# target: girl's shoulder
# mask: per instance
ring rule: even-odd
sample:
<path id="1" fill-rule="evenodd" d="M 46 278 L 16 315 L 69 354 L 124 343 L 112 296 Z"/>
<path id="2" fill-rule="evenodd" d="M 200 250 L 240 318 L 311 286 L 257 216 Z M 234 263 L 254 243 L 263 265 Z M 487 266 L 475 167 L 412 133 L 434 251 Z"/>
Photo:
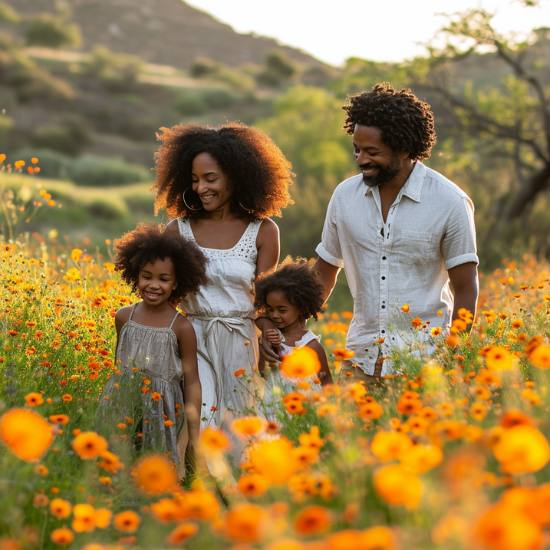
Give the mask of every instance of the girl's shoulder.
<path id="1" fill-rule="evenodd" d="M 130 318 L 132 314 L 133 309 L 135 308 L 135 304 L 132 305 L 123 307 L 118 310 L 115 315 L 115 321 L 116 321 L 123 324 L 127 322 Z"/>
<path id="2" fill-rule="evenodd" d="M 195 338 L 195 332 L 192 324 L 183 314 L 178 314 L 173 323 L 172 328 L 178 340 L 182 339 Z"/>

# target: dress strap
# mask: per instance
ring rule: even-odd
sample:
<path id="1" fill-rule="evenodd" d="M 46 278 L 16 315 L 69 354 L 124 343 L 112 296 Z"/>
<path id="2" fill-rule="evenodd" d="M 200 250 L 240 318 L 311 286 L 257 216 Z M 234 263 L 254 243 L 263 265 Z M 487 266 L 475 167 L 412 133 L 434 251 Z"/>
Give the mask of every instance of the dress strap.
<path id="1" fill-rule="evenodd" d="M 168 328 L 171 329 L 172 329 L 174 323 L 179 314 L 179 313 L 177 310 Z"/>
<path id="2" fill-rule="evenodd" d="M 135 309 L 137 305 L 135 302 L 132 306 L 129 318 L 128 320 L 132 320 L 133 315 L 135 311 Z"/>
<path id="3" fill-rule="evenodd" d="M 190 227 L 190 225 L 188 219 L 184 218 L 178 218 L 177 221 L 179 231 L 182 237 L 195 241 L 194 236 Z"/>

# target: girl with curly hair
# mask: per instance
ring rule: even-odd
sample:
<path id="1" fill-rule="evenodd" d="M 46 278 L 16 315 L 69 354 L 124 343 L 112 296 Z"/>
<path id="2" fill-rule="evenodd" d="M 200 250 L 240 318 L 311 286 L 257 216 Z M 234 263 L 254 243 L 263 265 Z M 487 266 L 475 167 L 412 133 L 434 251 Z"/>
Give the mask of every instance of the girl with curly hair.
<path id="1" fill-rule="evenodd" d="M 197 352 L 196 339 L 192 324 L 175 309 L 174 304 L 182 298 L 193 294 L 206 282 L 205 269 L 206 258 L 191 241 L 167 235 L 156 225 L 142 225 L 122 237 L 116 244 L 117 251 L 116 266 L 123 278 L 141 298 L 139 302 L 116 311 L 115 322 L 117 336 L 116 353 L 117 371 L 106 384 L 98 408 L 98 420 L 103 428 L 113 431 L 123 423 L 132 430 L 137 448 L 168 452 L 176 464 L 183 465 L 185 451 L 178 451 L 178 444 L 186 420 L 187 430 L 184 440 L 189 442 L 185 458 L 193 460 L 200 427 L 201 389 L 197 366 Z"/>
<path id="2" fill-rule="evenodd" d="M 230 416 L 254 411 L 262 393 L 262 384 L 258 369 L 258 354 L 253 297 L 253 285 L 257 277 L 274 269 L 279 258 L 279 230 L 270 217 L 278 214 L 290 202 L 288 187 L 293 178 L 290 163 L 271 139 L 259 130 L 238 123 L 233 123 L 215 128 L 191 125 L 180 125 L 162 129 L 158 136 L 161 144 L 156 156 L 156 206 L 163 208 L 174 218 L 167 226 L 167 234 L 176 237 L 181 236 L 194 240 L 208 259 L 207 270 L 208 281 L 196 294 L 185 296 L 181 302 L 196 332 L 199 357 L 199 371 L 203 393 L 202 425 L 219 424 Z M 256 322 L 263 329 L 263 319 Z"/>
<path id="3" fill-rule="evenodd" d="M 306 328 L 307 320 L 312 317 L 316 319 L 323 307 L 323 287 L 316 273 L 308 262 L 304 260 L 293 261 L 289 258 L 283 262 L 276 272 L 260 279 L 256 284 L 256 305 L 271 321 L 276 328 L 265 329 L 267 339 L 278 352 L 281 359 L 297 348 L 307 346 L 315 352 L 321 366 L 318 376 L 309 382 L 312 390 L 320 390 L 319 384 L 325 385 L 333 382 L 325 351 L 320 342 L 320 337 Z M 278 362 L 274 363 L 270 362 L 271 374 L 270 386 L 274 384 L 288 391 L 294 391 L 292 382 L 285 382 L 277 373 Z"/>

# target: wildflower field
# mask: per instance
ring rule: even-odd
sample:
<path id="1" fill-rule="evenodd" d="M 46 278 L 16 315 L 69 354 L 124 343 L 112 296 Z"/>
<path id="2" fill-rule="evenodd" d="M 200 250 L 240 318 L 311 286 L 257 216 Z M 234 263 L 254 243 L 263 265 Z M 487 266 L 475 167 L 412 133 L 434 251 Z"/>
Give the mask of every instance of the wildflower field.
<path id="1" fill-rule="evenodd" d="M 106 435 L 95 426 L 95 412 L 103 384 L 115 370 L 113 313 L 135 300 L 106 257 L 58 244 L 55 237 L 20 235 L 1 241 L 0 444 L 0 549 L 49 548 L 218 548 L 286 550 L 486 549 L 535 550 L 550 545 L 549 406 L 550 378 L 550 265 L 528 257 L 481 278 L 480 312 L 471 333 L 467 333 L 469 314 L 465 311 L 448 336 L 429 329 L 420 319 L 410 318 L 411 333 L 428 331 L 436 346 L 436 354 L 402 353 L 394 359 L 401 372 L 373 390 L 338 376 L 341 361 L 348 356 L 343 344 L 350 313 L 326 314 L 315 328 L 322 336 L 337 383 L 313 394 L 305 383 L 289 394 L 280 394 L 275 422 L 253 415 L 234 420 L 230 433 L 208 428 L 201 434 L 201 452 L 212 472 L 183 485 L 170 462 L 163 455 L 132 455 L 133 418 L 124 418 Z M 310 358 L 297 355 L 288 367 L 292 375 L 310 375 Z M 236 441 L 246 447 L 240 466 L 229 459 Z M 37 200 L 55 207 L 53 198 L 43 191 Z M 147 393 L 147 380 L 142 380 L 140 391 Z"/>

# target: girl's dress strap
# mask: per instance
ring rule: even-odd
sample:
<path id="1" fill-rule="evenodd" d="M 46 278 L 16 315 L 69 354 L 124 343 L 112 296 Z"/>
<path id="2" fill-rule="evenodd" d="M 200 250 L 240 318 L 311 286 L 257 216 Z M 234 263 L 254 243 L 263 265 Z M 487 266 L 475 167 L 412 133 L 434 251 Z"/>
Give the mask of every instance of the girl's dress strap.
<path id="1" fill-rule="evenodd" d="M 137 304 L 133 304 L 131 310 L 130 315 L 128 320 L 132 320 L 133 315 Z"/>
<path id="2" fill-rule="evenodd" d="M 176 312 L 168 328 L 171 329 L 172 329 L 174 323 L 179 314 L 180 313 L 176 311 Z"/>

